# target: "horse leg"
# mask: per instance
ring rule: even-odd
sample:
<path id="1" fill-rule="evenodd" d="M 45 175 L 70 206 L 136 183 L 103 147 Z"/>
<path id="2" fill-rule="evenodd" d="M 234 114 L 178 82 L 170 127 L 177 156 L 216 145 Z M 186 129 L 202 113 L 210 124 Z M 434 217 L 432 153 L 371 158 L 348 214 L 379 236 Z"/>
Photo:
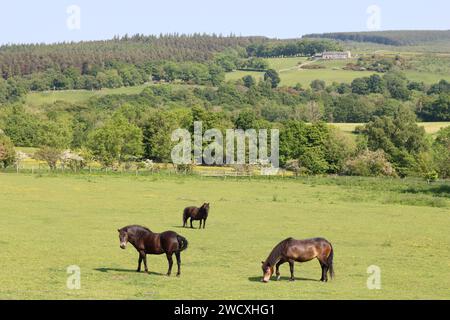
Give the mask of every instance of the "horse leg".
<path id="1" fill-rule="evenodd" d="M 203 222 L 203 229 L 205 229 L 206 219 L 204 219 Z"/>
<path id="2" fill-rule="evenodd" d="M 320 281 L 325 282 L 329 281 L 328 280 L 327 274 L 328 270 L 328 264 L 326 263 L 326 259 L 317 257 L 319 258 L 318 259 L 322 269 L 322 275 Z"/>
<path id="3" fill-rule="evenodd" d="M 190 221 L 190 227 L 193 228 L 192 222 L 193 220 L 191 216 Z"/>
<path id="4" fill-rule="evenodd" d="M 183 227 L 185 227 L 187 222 L 187 218 L 184 214 L 183 216 Z"/>
<path id="5" fill-rule="evenodd" d="M 295 280 L 294 275 L 294 262 L 293 260 L 289 260 L 289 264 L 290 268 L 291 278 L 290 277 L 289 281 L 293 281 Z"/>
<path id="6" fill-rule="evenodd" d="M 136 271 L 138 272 L 142 271 L 141 270 L 142 257 L 140 253 L 139 254 L 138 263 L 138 267 Z"/>
<path id="7" fill-rule="evenodd" d="M 282 264 L 286 262 L 287 261 L 281 260 L 276 264 L 276 271 L 277 281 L 279 281 L 281 276 L 280 277 L 280 273 L 279 269 Z"/>
<path id="8" fill-rule="evenodd" d="M 180 251 L 176 251 L 175 253 L 177 261 L 177 266 L 178 268 L 177 273 L 177 277 L 179 277 L 181 273 L 180 266 L 181 268 L 181 258 Z"/>
<path id="9" fill-rule="evenodd" d="M 145 272 L 148 273 L 148 269 L 147 264 L 146 254 L 145 251 L 140 251 L 140 257 L 141 259 L 144 263 Z M 139 267 L 140 269 L 140 264 Z"/>
<path id="10" fill-rule="evenodd" d="M 201 229 L 202 223 L 202 219 L 200 219 L 199 229 Z"/>
<path id="11" fill-rule="evenodd" d="M 170 276 L 171 275 L 172 265 L 173 267 L 173 263 L 172 254 L 174 253 L 166 253 L 167 258 L 169 265 L 169 270 L 168 268 L 167 276 Z"/>

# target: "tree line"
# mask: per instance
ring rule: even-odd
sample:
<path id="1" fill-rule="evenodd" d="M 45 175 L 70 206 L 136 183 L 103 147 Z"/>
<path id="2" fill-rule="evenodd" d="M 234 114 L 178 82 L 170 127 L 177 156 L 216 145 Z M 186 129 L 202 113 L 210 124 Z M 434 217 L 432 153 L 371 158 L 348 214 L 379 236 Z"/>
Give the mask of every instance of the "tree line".
<path id="1" fill-rule="evenodd" d="M 318 53 L 321 53 L 325 51 L 342 51 L 343 49 L 341 45 L 335 41 L 327 40 L 315 40 L 303 39 L 303 40 L 279 42 L 254 43 L 247 46 L 247 53 L 249 56 L 262 57 L 266 58 L 271 57 L 307 56 L 312 56 Z"/>
<path id="2" fill-rule="evenodd" d="M 249 129 L 280 129 L 280 161 L 282 166 L 299 174 L 389 175 L 394 176 L 419 175 L 429 177 L 449 177 L 449 129 L 442 129 L 433 142 L 417 124 L 417 110 L 410 100 L 405 101 L 394 99 L 389 92 L 365 95 L 352 92 L 342 93 L 335 91 L 341 86 L 323 86 L 320 80 L 312 83 L 310 88 L 273 86 L 273 80 L 268 72 L 265 80 L 246 82 L 244 78 L 236 83 L 223 83 L 217 87 L 207 86 L 203 87 L 175 86 L 164 84 L 147 86 L 140 94 L 128 95 L 107 95 L 79 103 L 57 102 L 43 106 L 36 114 L 20 103 L 11 103 L 0 108 L 0 127 L 2 131 L 2 165 L 11 165 L 14 161 L 11 145 L 40 148 L 34 156 L 47 162 L 51 168 L 56 166 L 65 150 L 75 150 L 80 158 L 95 160 L 105 167 L 115 167 L 130 163 L 140 163 L 147 159 L 157 162 L 171 162 L 170 155 L 173 145 L 170 136 L 175 128 L 184 128 L 193 131 L 193 121 L 202 121 L 204 130 L 217 128 L 223 131 L 230 128 Z M 356 143 L 323 121 L 329 117 L 368 123 L 357 130 L 358 136 Z M 431 99 L 442 99 L 448 92 L 448 85 L 442 82 L 428 88 Z M 397 81 L 382 78 L 370 80 L 375 84 L 385 81 Z M 385 77 L 396 77 L 387 73 Z"/>
<path id="3" fill-rule="evenodd" d="M 35 159 L 46 161 L 51 169 L 56 169 L 58 162 L 74 169 L 81 169 L 91 161 L 98 161 L 104 168 L 116 168 L 124 164 L 130 167 L 132 163 L 139 165 L 149 160 L 160 162 L 171 162 L 170 156 L 174 143 L 169 139 L 173 130 L 181 126 L 192 131 L 191 121 L 203 121 L 205 131 L 209 128 L 220 128 L 224 131 L 223 125 L 229 125 L 236 128 L 266 128 L 275 127 L 280 130 L 280 163 L 282 167 L 292 171 L 296 174 L 332 174 L 370 176 L 421 176 L 429 180 L 450 177 L 450 127 L 440 130 L 433 142 L 426 135 L 424 129 L 418 126 L 414 115 L 410 110 L 400 107 L 392 117 L 385 116 L 379 117 L 360 128 L 356 144 L 338 130 L 322 122 L 310 124 L 296 120 L 290 120 L 277 123 L 264 123 L 250 110 L 241 111 L 230 123 L 224 123 L 220 116 L 197 107 L 186 110 L 172 110 L 146 113 L 143 118 L 130 119 L 130 107 L 117 109 L 105 123 L 89 132 L 82 146 L 74 151 L 65 151 L 74 142 L 70 140 L 71 127 L 60 127 L 65 124 L 63 119 L 58 119 L 57 122 L 44 124 L 45 129 L 39 150 L 33 155 Z M 0 164 L 5 167 L 15 164 L 19 156 L 14 150 L 13 140 L 4 133 L 0 133 Z"/>
<path id="4" fill-rule="evenodd" d="M 6 45 L 0 47 L 0 74 L 5 79 L 17 76 L 29 75 L 38 72 L 42 72 L 51 69 L 62 72 L 71 66 L 83 73 L 83 69 L 87 67 L 102 67 L 111 62 L 128 63 L 136 65 L 140 65 L 150 61 L 186 61 L 203 62 L 211 60 L 216 53 L 232 48 L 243 48 L 254 43 L 269 41 L 263 37 L 245 37 L 198 34 L 187 35 L 183 34 L 166 34 L 145 36 L 140 34 L 131 36 L 115 37 L 114 39 L 102 41 L 92 41 L 72 43 L 40 44 Z"/>
<path id="5" fill-rule="evenodd" d="M 433 41 L 446 41 L 450 40 L 450 31 L 446 30 L 400 30 L 398 31 L 380 31 L 358 32 L 340 32 L 334 33 L 312 34 L 303 35 L 303 38 L 311 38 L 309 39 L 321 38 L 345 41 L 368 42 L 386 45 L 401 46 L 423 44 Z"/>

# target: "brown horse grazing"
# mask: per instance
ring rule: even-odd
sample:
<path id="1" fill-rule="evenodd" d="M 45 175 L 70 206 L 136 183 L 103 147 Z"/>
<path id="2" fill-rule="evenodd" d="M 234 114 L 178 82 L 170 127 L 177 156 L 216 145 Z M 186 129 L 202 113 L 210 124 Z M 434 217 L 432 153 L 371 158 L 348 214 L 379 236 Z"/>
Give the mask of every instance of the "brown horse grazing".
<path id="1" fill-rule="evenodd" d="M 185 227 L 188 219 L 190 218 L 190 227 L 193 228 L 192 221 L 195 220 L 200 220 L 200 224 L 199 229 L 201 229 L 202 223 L 203 220 L 203 230 L 205 227 L 206 219 L 208 218 L 209 208 L 209 203 L 204 203 L 200 208 L 194 207 L 186 207 L 183 212 L 183 227 Z"/>
<path id="2" fill-rule="evenodd" d="M 270 279 L 274 271 L 274 266 L 276 266 L 277 281 L 280 279 L 280 275 L 279 268 L 283 263 L 288 262 L 290 266 L 290 270 L 291 276 L 290 281 L 294 281 L 294 262 L 306 262 L 316 258 L 318 259 L 322 269 L 322 275 L 320 281 L 324 282 L 328 281 L 327 273 L 329 272 L 332 279 L 334 277 L 333 262 L 333 248 L 330 242 L 322 238 L 317 238 L 302 240 L 296 240 L 292 238 L 288 238 L 277 244 L 266 260 L 262 262 L 263 277 L 261 281 L 267 283 Z"/>
<path id="3" fill-rule="evenodd" d="M 125 250 L 127 242 L 130 242 L 134 246 L 139 253 L 139 256 L 137 272 L 140 272 L 141 268 L 141 262 L 144 261 L 145 270 L 148 274 L 146 254 L 152 254 L 157 255 L 165 253 L 169 264 L 169 268 L 166 276 L 170 276 L 173 263 L 172 256 L 175 252 L 178 268 L 177 276 L 180 276 L 180 269 L 181 261 L 180 252 L 186 249 L 188 245 L 187 239 L 172 231 L 168 231 L 161 233 L 154 233 L 145 227 L 137 225 L 131 225 L 118 229 L 120 242 L 120 247 Z"/>

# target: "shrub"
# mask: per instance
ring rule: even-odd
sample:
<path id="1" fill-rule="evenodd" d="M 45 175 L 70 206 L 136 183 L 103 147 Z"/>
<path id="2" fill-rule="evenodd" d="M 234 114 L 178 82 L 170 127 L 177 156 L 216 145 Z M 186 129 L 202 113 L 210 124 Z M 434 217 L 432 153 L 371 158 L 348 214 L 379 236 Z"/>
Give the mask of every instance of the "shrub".
<path id="1" fill-rule="evenodd" d="M 315 146 L 304 149 L 304 153 L 300 155 L 299 160 L 300 166 L 306 169 L 306 172 L 310 174 L 321 174 L 326 173 L 329 169 L 329 165 L 326 160 L 324 152 L 320 146 Z"/>
<path id="2" fill-rule="evenodd" d="M 301 65 L 300 68 L 303 69 L 312 69 L 310 70 L 319 69 L 323 69 L 327 68 L 323 65 L 317 64 L 304 64 L 306 65 Z"/>
<path id="3" fill-rule="evenodd" d="M 15 163 L 15 153 L 14 146 L 10 138 L 5 135 L 1 134 L 1 131 L 0 134 L 0 167 L 7 167 Z"/>
<path id="4" fill-rule="evenodd" d="M 395 170 L 391 164 L 386 158 L 385 153 L 381 150 L 374 151 L 366 150 L 354 158 L 346 161 L 344 172 L 349 175 L 364 176 L 396 176 Z"/>
<path id="5" fill-rule="evenodd" d="M 175 165 L 176 172 L 179 173 L 190 174 L 192 173 L 194 169 L 194 165 L 192 164 L 177 164 L 179 165 Z"/>
<path id="6" fill-rule="evenodd" d="M 64 169 L 66 167 L 73 171 L 78 171 L 86 166 L 86 163 L 84 158 L 78 154 L 70 151 L 71 150 L 66 150 L 61 154 L 60 159 L 61 163 Z"/>
<path id="7" fill-rule="evenodd" d="M 436 181 L 438 178 L 439 177 L 437 172 L 433 170 L 431 171 L 430 171 L 424 174 L 424 179 L 426 179 L 427 183 L 430 183 Z"/>
<path id="8" fill-rule="evenodd" d="M 300 165 L 299 160 L 290 160 L 286 162 L 285 168 L 288 170 L 293 172 L 296 177 L 300 175 L 305 173 L 305 168 L 302 168 Z"/>
<path id="9" fill-rule="evenodd" d="M 325 81 L 321 80 L 313 80 L 310 85 L 311 89 L 313 89 L 315 91 L 321 91 L 325 89 L 326 87 L 326 85 Z"/>
<path id="10" fill-rule="evenodd" d="M 450 178 L 450 127 L 447 127 L 440 130 L 437 134 L 436 140 L 434 141 L 432 149 L 433 161 L 435 164 L 436 170 L 441 178 Z"/>
<path id="11" fill-rule="evenodd" d="M 37 160 L 41 160 L 46 162 L 51 170 L 55 170 L 57 165 L 58 160 L 60 160 L 61 155 L 61 151 L 58 149 L 51 147 L 50 147 L 45 146 L 40 149 L 34 154 L 34 158 Z"/>

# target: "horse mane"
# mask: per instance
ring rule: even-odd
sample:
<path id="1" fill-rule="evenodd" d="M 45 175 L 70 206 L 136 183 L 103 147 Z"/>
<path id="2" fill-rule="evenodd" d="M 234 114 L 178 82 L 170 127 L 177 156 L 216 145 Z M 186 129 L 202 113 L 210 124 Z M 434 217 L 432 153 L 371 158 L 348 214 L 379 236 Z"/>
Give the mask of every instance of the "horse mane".
<path id="1" fill-rule="evenodd" d="M 284 240 L 279 243 L 274 247 L 266 260 L 265 264 L 264 265 L 274 266 L 278 261 L 280 257 L 282 252 L 285 248 L 287 243 L 291 240 L 294 238 L 291 238 L 291 237 Z"/>
<path id="2" fill-rule="evenodd" d="M 133 228 L 133 229 L 137 229 L 138 232 L 142 232 L 144 231 L 152 233 L 152 231 L 146 227 L 145 226 L 137 225 L 130 225 L 125 227 L 122 229 L 127 230 Z"/>
<path id="3" fill-rule="evenodd" d="M 199 212 L 206 213 L 207 213 L 207 210 L 205 204 L 204 204 L 199 208 Z"/>

